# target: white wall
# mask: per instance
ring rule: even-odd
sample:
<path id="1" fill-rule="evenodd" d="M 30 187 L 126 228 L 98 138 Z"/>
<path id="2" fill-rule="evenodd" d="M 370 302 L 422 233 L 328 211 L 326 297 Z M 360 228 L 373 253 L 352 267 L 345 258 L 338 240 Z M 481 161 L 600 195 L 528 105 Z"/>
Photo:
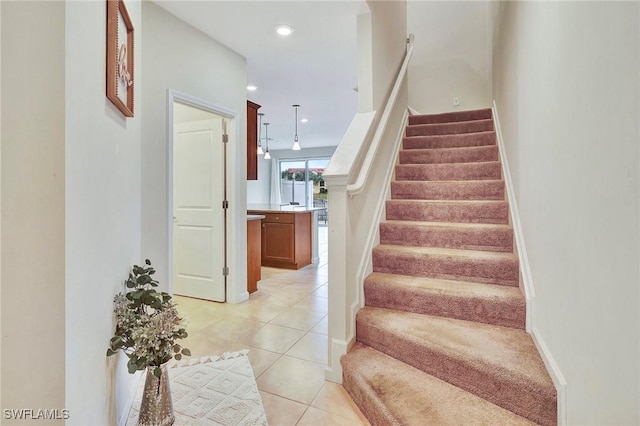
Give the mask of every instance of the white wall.
<path id="1" fill-rule="evenodd" d="M 270 202 L 271 172 L 271 160 L 265 160 L 263 155 L 258 155 L 258 180 L 251 180 L 247 181 L 247 203 L 252 204 L 267 204 Z"/>
<path id="2" fill-rule="evenodd" d="M 70 411 L 69 425 L 114 424 L 123 414 L 132 391 L 133 377 L 126 370 L 125 356 L 118 364 L 115 358 L 107 359 L 104 355 L 114 328 L 112 309 L 114 294 L 121 290 L 132 265 L 143 261 L 140 251 L 140 201 L 140 149 L 142 110 L 139 102 L 143 86 L 141 53 L 141 2 L 127 0 L 126 5 L 135 30 L 134 118 L 125 118 L 105 96 L 105 56 L 106 34 L 106 8 L 103 2 L 73 2 L 66 2 L 66 122 L 66 406 Z"/>
<path id="3" fill-rule="evenodd" d="M 0 129 L 0 216 L 1 218 L 2 206 L 2 178 L 1 180 L 2 172 L 2 133 Z M 1 130 L 2 112 L 2 56 L 0 53 L 0 128 Z M 2 272 L 1 259 L 0 262 L 0 322 L 2 318 Z M 0 4 L 0 48 L 2 44 L 2 8 Z M 2 367 L 2 354 L 1 345 L 3 335 L 0 326 L 0 370 Z M 2 253 L 2 221 L 0 218 L 0 253 Z M 0 380 L 0 409 L 4 406 L 2 403 L 2 380 Z"/>
<path id="4" fill-rule="evenodd" d="M 105 56 L 96 54 L 105 50 L 106 7 L 101 2 L 2 2 L 3 47 L 2 184 L 3 340 L 2 375 L 3 387 L 12 391 L 3 395 L 2 408 L 35 408 L 68 409 L 70 417 L 66 424 L 115 424 L 124 403 L 115 399 L 116 393 L 126 398 L 132 379 L 121 366 L 116 374 L 116 360 L 105 358 L 106 348 L 113 331 L 112 314 L 112 296 L 120 290 L 132 263 L 140 261 L 140 118 L 125 119 L 105 97 Z M 135 29 L 140 31 L 140 2 L 131 1 L 127 4 Z M 140 93 L 139 66 L 136 70 L 136 94 Z"/>
<path id="5" fill-rule="evenodd" d="M 372 55 L 371 59 L 372 73 L 372 105 L 374 110 L 382 110 L 389 94 L 406 52 L 407 24 L 407 2 L 403 0 L 386 1 L 366 0 L 371 12 L 371 43 Z M 366 40 L 362 40 L 359 35 L 358 42 L 367 44 Z M 357 24 L 362 24 L 360 17 Z"/>
<path id="6" fill-rule="evenodd" d="M 493 85 L 509 163 L 514 180 L 521 220 L 535 291 L 532 329 L 546 344 L 567 382 L 566 419 L 569 424 L 640 424 L 640 403 L 639 248 L 639 195 L 640 39 L 638 2 L 506 2 L 495 48 Z"/>
<path id="7" fill-rule="evenodd" d="M 2 254 L 2 316 L 1 321 L 2 355 L 1 378 L 3 391 L 1 409 L 38 408 L 65 408 L 65 188 L 65 125 L 64 121 L 65 101 L 65 3 L 1 2 L 2 15 L 2 118 L 2 213 Z M 7 421 L 3 416 L 2 424 L 24 423 Z M 105 358 L 99 358 L 104 371 Z M 103 303 L 109 303 L 110 294 Z"/>
<path id="8" fill-rule="evenodd" d="M 407 22 L 408 32 L 415 34 L 414 53 L 409 70 L 409 105 L 420 113 L 433 113 L 490 107 L 491 101 L 491 35 L 488 31 L 489 7 L 499 2 L 479 1 L 420 1 L 410 0 L 407 4 Z M 453 106 L 453 97 L 459 97 L 460 106 Z"/>
<path id="9" fill-rule="evenodd" d="M 168 286 L 169 279 L 167 269 L 169 240 L 168 235 L 170 211 L 167 195 L 168 180 L 167 131 L 167 89 L 186 94 L 222 108 L 236 112 L 236 142 L 229 145 L 228 153 L 228 198 L 230 202 L 228 225 L 229 251 L 229 301 L 238 302 L 241 294 L 246 292 L 246 179 L 246 59 L 222 45 L 150 2 L 143 2 L 142 15 L 144 30 L 142 39 L 144 92 L 140 103 L 144 112 L 142 134 L 142 156 L 144 160 L 142 167 L 142 253 L 157 265 L 158 278 L 162 286 Z"/>

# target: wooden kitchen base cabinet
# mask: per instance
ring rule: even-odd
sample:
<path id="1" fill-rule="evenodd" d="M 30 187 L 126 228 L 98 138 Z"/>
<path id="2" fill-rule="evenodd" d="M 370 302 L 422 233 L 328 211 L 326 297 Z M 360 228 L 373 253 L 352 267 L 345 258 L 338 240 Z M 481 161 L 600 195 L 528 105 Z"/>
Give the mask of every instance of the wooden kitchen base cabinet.
<path id="1" fill-rule="evenodd" d="M 262 222 L 262 265 L 277 268 L 299 269 L 311 263 L 312 213 L 308 212 L 301 213 L 272 213 L 266 214 Z"/>
<path id="2" fill-rule="evenodd" d="M 251 219 L 247 221 L 247 290 L 250 294 L 258 290 L 257 285 L 261 278 L 261 220 L 257 219 Z"/>

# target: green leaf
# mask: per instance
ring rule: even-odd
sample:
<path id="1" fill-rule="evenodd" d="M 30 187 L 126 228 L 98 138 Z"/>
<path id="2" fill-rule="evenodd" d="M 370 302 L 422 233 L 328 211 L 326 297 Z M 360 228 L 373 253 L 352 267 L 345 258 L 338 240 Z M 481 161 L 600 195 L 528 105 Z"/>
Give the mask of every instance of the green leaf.
<path id="1" fill-rule="evenodd" d="M 162 372 L 160 367 L 156 367 L 153 372 L 154 376 L 155 376 L 159 379 L 161 376 L 161 374 Z"/>
<path id="2" fill-rule="evenodd" d="M 173 347 L 173 351 L 176 352 L 180 352 L 181 348 L 182 347 L 178 344 L 174 344 Z"/>
<path id="3" fill-rule="evenodd" d="M 141 357 L 136 361 L 137 369 L 137 370 L 141 370 L 145 369 L 148 364 L 147 360 L 145 357 Z"/>
<path id="4" fill-rule="evenodd" d="M 118 352 L 114 351 L 110 348 L 108 348 L 107 351 L 106 356 L 111 356 L 117 353 Z"/>
<path id="5" fill-rule="evenodd" d="M 187 356 L 191 356 L 191 353 L 189 349 L 185 348 L 183 348 L 181 352 L 182 352 L 183 355 Z"/>
<path id="6" fill-rule="evenodd" d="M 149 259 L 145 259 L 145 264 L 147 265 L 151 265 L 151 261 Z"/>
<path id="7" fill-rule="evenodd" d="M 175 359 L 179 361 L 180 360 L 182 359 L 182 355 L 179 353 L 178 352 L 175 356 Z"/>
<path id="8" fill-rule="evenodd" d="M 128 370 L 128 371 L 130 374 L 134 374 L 137 370 L 137 365 L 133 362 L 134 358 L 131 358 L 127 364 Z"/>

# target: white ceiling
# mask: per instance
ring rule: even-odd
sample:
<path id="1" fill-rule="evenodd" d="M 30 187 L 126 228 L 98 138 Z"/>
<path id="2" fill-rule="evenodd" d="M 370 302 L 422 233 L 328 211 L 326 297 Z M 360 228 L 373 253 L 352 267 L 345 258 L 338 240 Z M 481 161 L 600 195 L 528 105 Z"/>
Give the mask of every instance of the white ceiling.
<path id="1" fill-rule="evenodd" d="M 298 123 L 298 133 L 302 147 L 337 146 L 357 109 L 357 43 L 357 15 L 362 5 L 362 0 L 337 1 L 221 1 L 155 0 L 156 4 L 223 44 L 247 58 L 248 83 L 258 86 L 258 90 L 248 93 L 248 99 L 261 105 L 259 112 L 264 113 L 264 121 L 269 123 L 269 149 L 290 149 L 293 142 L 295 121 L 293 104 L 300 104 L 298 119 L 307 118 L 308 123 Z M 281 23 L 293 27 L 294 33 L 286 38 L 275 34 L 275 27 Z"/>

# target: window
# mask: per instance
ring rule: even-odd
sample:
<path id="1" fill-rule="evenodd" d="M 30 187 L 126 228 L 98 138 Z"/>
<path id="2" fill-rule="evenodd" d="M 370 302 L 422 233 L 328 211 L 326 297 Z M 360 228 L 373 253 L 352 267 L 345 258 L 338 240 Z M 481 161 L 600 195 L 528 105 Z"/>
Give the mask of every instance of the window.
<path id="1" fill-rule="evenodd" d="M 329 158 L 321 158 L 319 159 L 280 160 L 280 174 L 281 178 L 280 182 L 281 196 L 282 203 L 287 204 L 296 204 L 308 207 L 318 206 L 320 200 L 326 203 L 327 194 L 324 184 L 323 176 L 324 170 L 328 164 Z"/>

